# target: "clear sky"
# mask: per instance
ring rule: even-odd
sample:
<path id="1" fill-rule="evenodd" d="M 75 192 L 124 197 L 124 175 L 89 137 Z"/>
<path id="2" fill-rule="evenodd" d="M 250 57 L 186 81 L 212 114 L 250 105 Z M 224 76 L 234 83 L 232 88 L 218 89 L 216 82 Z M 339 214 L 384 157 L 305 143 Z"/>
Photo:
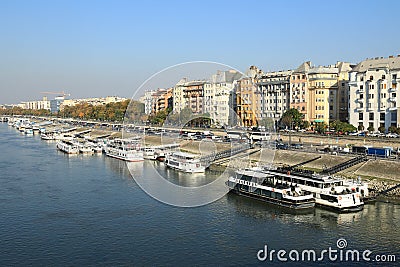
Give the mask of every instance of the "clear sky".
<path id="1" fill-rule="evenodd" d="M 265 71 L 297 68 L 303 61 L 310 60 L 316 65 L 334 64 L 338 61 L 358 62 L 368 57 L 387 56 L 400 54 L 400 40 L 398 16 L 400 1 L 344 1 L 340 0 L 330 1 L 175 1 L 102 1 L 98 0 L 66 1 L 59 0 L 41 1 L 0 0 L 0 103 L 16 103 L 20 101 L 41 98 L 40 91 L 65 91 L 71 94 L 71 98 L 114 95 L 131 97 L 136 89 L 151 75 L 171 65 L 194 60 L 216 61 L 244 71 L 251 65 L 256 65 Z"/>

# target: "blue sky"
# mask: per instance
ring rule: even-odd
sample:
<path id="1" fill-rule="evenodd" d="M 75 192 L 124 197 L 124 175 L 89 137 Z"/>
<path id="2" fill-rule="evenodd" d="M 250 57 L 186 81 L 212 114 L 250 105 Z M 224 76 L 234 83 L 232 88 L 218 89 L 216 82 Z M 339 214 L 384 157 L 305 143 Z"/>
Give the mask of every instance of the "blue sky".
<path id="1" fill-rule="evenodd" d="M 0 84 L 1 92 L 0 103 L 17 103 L 24 100 L 41 98 L 40 91 L 67 91 L 72 98 L 114 95 L 131 97 L 140 84 L 153 74 L 171 65 L 194 60 L 216 61 L 244 71 L 251 65 L 255 65 L 266 71 L 297 68 L 303 61 L 310 60 L 317 65 L 333 64 L 337 61 L 347 61 L 356 63 L 368 57 L 387 56 L 400 54 L 397 11 L 400 7 L 400 1 L 251 1 L 88 1 L 38 1 L 0 0 Z"/>

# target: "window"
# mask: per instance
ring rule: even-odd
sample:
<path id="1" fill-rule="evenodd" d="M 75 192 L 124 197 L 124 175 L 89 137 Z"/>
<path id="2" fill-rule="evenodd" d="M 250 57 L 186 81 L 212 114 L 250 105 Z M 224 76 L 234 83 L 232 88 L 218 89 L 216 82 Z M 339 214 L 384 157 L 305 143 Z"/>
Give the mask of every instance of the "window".
<path id="1" fill-rule="evenodd" d="M 375 113 L 371 112 L 369 114 L 369 119 L 370 121 L 374 120 L 374 114 Z"/>
<path id="2" fill-rule="evenodd" d="M 363 99 L 363 94 L 360 94 L 360 97 L 358 98 Z"/>
<path id="3" fill-rule="evenodd" d="M 371 75 L 369 79 L 371 82 L 373 80 L 373 76 Z"/>
<path id="4" fill-rule="evenodd" d="M 385 113 L 380 113 L 380 120 L 383 121 L 385 120 Z"/>
<path id="5" fill-rule="evenodd" d="M 364 81 L 364 77 L 362 75 L 360 78 L 360 81 Z"/>
<path id="6" fill-rule="evenodd" d="M 382 80 L 386 79 L 385 75 L 382 75 Z"/>
<path id="7" fill-rule="evenodd" d="M 359 120 L 363 120 L 363 113 L 359 113 Z"/>
<path id="8" fill-rule="evenodd" d="M 397 112 L 391 112 L 391 121 L 397 121 Z"/>
<path id="9" fill-rule="evenodd" d="M 363 85 L 360 85 L 360 90 L 364 89 L 363 88 Z"/>
<path id="10" fill-rule="evenodd" d="M 333 110 L 333 106 L 330 106 L 330 110 L 332 111 Z"/>
<path id="11" fill-rule="evenodd" d="M 396 80 L 397 78 L 397 74 L 393 74 L 392 76 L 392 80 Z"/>

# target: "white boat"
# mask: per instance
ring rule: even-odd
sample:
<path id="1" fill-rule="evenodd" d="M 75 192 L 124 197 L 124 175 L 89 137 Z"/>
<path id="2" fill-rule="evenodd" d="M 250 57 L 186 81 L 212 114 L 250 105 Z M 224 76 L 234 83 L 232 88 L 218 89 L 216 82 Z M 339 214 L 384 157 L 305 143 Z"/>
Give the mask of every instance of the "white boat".
<path id="1" fill-rule="evenodd" d="M 49 141 L 50 140 L 55 140 L 54 134 L 50 133 L 47 134 L 43 133 L 41 135 L 41 139 Z"/>
<path id="2" fill-rule="evenodd" d="M 304 191 L 312 193 L 316 201 L 316 205 L 326 208 L 341 212 L 353 212 L 363 210 L 364 204 L 360 192 L 350 190 L 349 186 L 345 184 L 343 179 L 337 178 L 327 175 L 320 175 L 307 171 L 299 172 L 289 171 L 284 168 L 273 169 L 269 168 L 262 171 L 268 175 L 277 175 L 282 182 L 286 182 L 292 185 L 299 186 Z"/>
<path id="3" fill-rule="evenodd" d="M 202 165 L 200 161 L 196 156 L 196 155 L 183 152 L 175 152 L 166 157 L 166 161 L 165 161 L 168 167 L 179 170 L 180 171 L 191 173 L 201 173 L 205 172 L 206 167 Z"/>
<path id="4" fill-rule="evenodd" d="M 157 149 L 153 146 L 154 147 L 144 147 L 143 150 L 144 159 L 153 160 L 157 159 L 156 158 L 155 155 L 155 150 Z"/>
<path id="5" fill-rule="evenodd" d="M 93 150 L 91 146 L 87 144 L 78 143 L 78 148 L 80 153 L 85 154 L 93 154 Z"/>
<path id="6" fill-rule="evenodd" d="M 28 127 L 29 128 L 25 128 L 24 132 L 26 135 L 30 135 L 30 136 L 34 134 L 33 129 Z"/>
<path id="7" fill-rule="evenodd" d="M 102 154 L 103 152 L 103 148 L 99 145 L 95 146 L 93 146 L 92 149 L 94 153 L 98 154 Z"/>
<path id="8" fill-rule="evenodd" d="M 62 141 L 58 141 L 56 146 L 57 146 L 58 149 L 68 154 L 77 154 L 79 153 L 79 149 L 76 143 L 74 143 L 70 141 L 60 140 Z"/>
<path id="9" fill-rule="evenodd" d="M 110 141 L 107 145 L 106 150 L 106 154 L 107 156 L 130 162 L 134 162 L 143 161 L 144 159 L 143 152 L 141 148 L 140 139 L 138 138 L 134 138 L 132 139 L 115 139 Z"/>
<path id="10" fill-rule="evenodd" d="M 145 159 L 155 160 L 164 161 L 166 156 L 167 155 L 171 154 L 176 151 L 177 148 L 179 148 L 179 144 L 163 144 L 165 145 L 153 146 L 143 148 L 144 156 Z"/>
<path id="11" fill-rule="evenodd" d="M 245 170 L 240 170 L 236 171 L 234 176 L 229 177 L 227 183 L 226 183 L 230 190 L 240 195 L 260 200 L 269 203 L 278 205 L 289 208 L 296 209 L 296 210 L 314 208 L 315 204 L 315 200 L 312 193 L 303 191 L 299 186 L 291 186 L 286 182 L 281 182 L 279 175 L 271 175 L 255 170 L 247 169 Z"/>

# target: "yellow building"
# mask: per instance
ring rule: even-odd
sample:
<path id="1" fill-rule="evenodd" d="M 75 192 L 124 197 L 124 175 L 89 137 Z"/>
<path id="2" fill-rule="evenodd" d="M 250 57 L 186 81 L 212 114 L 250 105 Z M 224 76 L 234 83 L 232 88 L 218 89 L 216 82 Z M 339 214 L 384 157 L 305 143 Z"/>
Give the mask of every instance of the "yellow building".
<path id="1" fill-rule="evenodd" d="M 338 110 L 338 68 L 332 65 L 327 67 L 319 67 L 311 68 L 308 73 L 308 102 L 307 100 L 308 117 L 312 127 L 315 123 L 322 122 L 328 125 L 330 120 L 338 119 L 339 115 Z"/>
<path id="2" fill-rule="evenodd" d="M 236 112 L 239 119 L 240 119 L 244 126 L 248 127 L 257 125 L 257 116 L 256 111 L 261 110 L 261 106 L 257 106 L 257 99 L 258 95 L 256 95 L 256 87 L 253 78 L 247 77 L 241 79 L 237 81 L 236 94 Z"/>

